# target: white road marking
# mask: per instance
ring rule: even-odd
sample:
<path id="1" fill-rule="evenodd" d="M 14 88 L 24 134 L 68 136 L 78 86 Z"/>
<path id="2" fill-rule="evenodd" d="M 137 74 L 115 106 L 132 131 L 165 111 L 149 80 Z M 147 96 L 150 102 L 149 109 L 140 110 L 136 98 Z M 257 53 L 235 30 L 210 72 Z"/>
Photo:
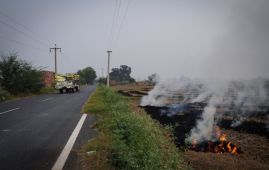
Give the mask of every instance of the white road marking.
<path id="1" fill-rule="evenodd" d="M 80 119 L 77 125 L 72 133 L 65 146 L 57 160 L 52 168 L 52 170 L 62 170 L 69 155 L 74 144 L 79 133 L 86 118 L 87 114 L 83 114 Z"/>
<path id="2" fill-rule="evenodd" d="M 52 98 L 48 98 L 43 100 L 39 101 L 41 102 L 43 102 L 54 99 Z"/>
<path id="3" fill-rule="evenodd" d="M 13 108 L 15 109 L 8 110 L 0 113 L 0 115 L 10 112 L 20 109 L 21 108 Z"/>
<path id="4" fill-rule="evenodd" d="M 10 129 L 4 129 L 0 131 L 4 132 L 10 132 L 12 130 Z"/>

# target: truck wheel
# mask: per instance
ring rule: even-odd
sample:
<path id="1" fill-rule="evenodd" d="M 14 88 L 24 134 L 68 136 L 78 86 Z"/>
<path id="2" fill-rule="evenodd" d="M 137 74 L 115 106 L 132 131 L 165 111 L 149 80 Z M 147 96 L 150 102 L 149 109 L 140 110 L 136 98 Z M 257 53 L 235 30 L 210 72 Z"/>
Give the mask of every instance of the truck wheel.
<path id="1" fill-rule="evenodd" d="M 76 92 L 80 91 L 79 90 L 77 86 L 75 89 L 76 89 Z"/>
<path id="2" fill-rule="evenodd" d="M 59 89 L 59 93 L 62 94 L 63 93 L 63 89 Z"/>
<path id="3" fill-rule="evenodd" d="M 72 93 L 76 92 L 75 91 L 74 88 L 71 89 Z"/>

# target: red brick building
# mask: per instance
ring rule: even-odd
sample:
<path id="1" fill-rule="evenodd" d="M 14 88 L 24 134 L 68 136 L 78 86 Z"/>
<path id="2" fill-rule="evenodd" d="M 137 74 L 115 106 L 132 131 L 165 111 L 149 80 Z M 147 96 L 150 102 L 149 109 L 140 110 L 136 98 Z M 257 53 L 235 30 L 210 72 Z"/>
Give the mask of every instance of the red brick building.
<path id="1" fill-rule="evenodd" d="M 52 71 L 42 71 L 42 75 L 43 83 L 45 87 L 52 87 L 54 83 L 54 72 Z"/>

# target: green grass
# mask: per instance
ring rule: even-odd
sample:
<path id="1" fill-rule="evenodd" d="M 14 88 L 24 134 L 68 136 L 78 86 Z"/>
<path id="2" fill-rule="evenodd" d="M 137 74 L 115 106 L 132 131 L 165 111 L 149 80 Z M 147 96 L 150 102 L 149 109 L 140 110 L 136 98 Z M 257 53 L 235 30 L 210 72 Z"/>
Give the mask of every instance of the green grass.
<path id="1" fill-rule="evenodd" d="M 4 90 L 0 87 L 0 102 L 8 100 L 10 100 L 12 96 L 11 95 L 8 91 Z"/>
<path id="2" fill-rule="evenodd" d="M 43 87 L 42 89 L 41 87 L 40 94 L 42 94 L 51 93 L 56 91 L 54 87 Z"/>
<path id="3" fill-rule="evenodd" d="M 163 128 L 146 114 L 140 114 L 132 112 L 129 107 L 129 103 L 128 99 L 124 97 L 104 86 L 99 86 L 94 94 L 90 98 L 84 107 L 84 112 L 97 114 L 99 118 L 97 125 L 100 134 L 93 140 L 87 144 L 86 149 L 88 151 L 93 150 L 97 151 L 96 158 L 100 165 L 100 157 L 107 157 L 107 159 L 103 159 L 102 163 L 107 165 L 104 167 L 110 167 L 109 169 L 154 170 L 185 169 L 186 167 L 183 163 L 180 153 L 171 139 L 166 136 L 170 132 L 164 128 Z"/>
<path id="4" fill-rule="evenodd" d="M 42 87 L 40 91 L 36 93 L 32 93 L 28 92 L 29 93 L 24 92 L 26 93 L 21 93 L 14 95 L 10 94 L 8 91 L 4 90 L 1 87 L 0 90 L 0 102 L 10 101 L 15 100 L 22 98 L 31 96 L 36 95 L 51 93 L 55 92 L 55 88 L 53 87 Z"/>

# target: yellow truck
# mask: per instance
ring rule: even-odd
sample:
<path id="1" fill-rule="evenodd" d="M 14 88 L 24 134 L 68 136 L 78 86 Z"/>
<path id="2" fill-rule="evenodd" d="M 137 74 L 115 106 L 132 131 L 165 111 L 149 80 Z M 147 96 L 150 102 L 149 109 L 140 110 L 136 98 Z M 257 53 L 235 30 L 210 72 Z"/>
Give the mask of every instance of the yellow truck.
<path id="1" fill-rule="evenodd" d="M 79 75 L 77 74 L 73 74 L 69 73 L 64 75 L 58 74 L 55 76 L 55 89 L 59 90 L 60 93 L 64 93 L 65 91 L 66 93 L 73 92 L 71 93 L 78 92 L 79 90 Z"/>

